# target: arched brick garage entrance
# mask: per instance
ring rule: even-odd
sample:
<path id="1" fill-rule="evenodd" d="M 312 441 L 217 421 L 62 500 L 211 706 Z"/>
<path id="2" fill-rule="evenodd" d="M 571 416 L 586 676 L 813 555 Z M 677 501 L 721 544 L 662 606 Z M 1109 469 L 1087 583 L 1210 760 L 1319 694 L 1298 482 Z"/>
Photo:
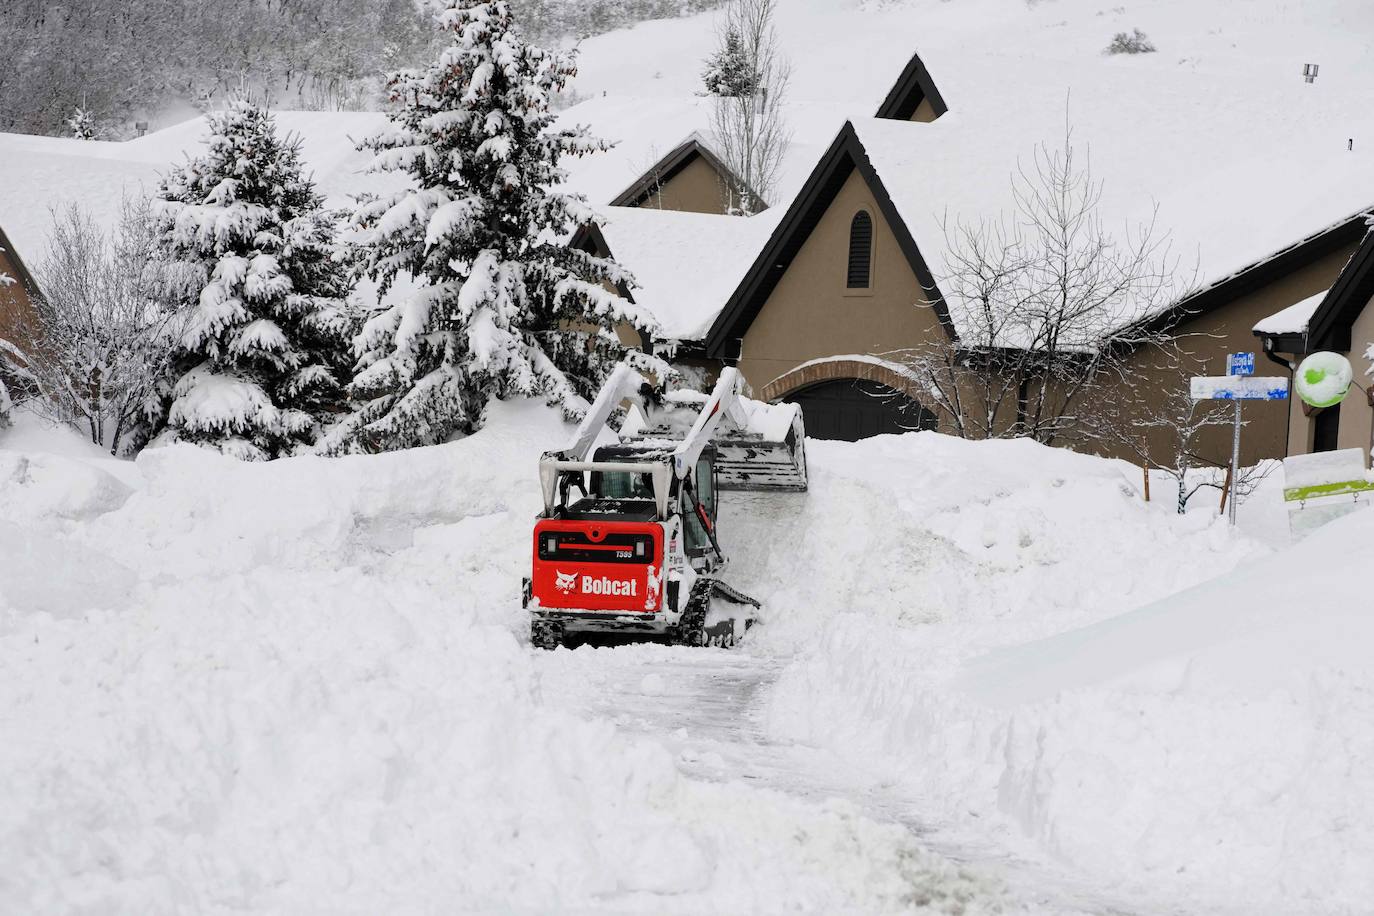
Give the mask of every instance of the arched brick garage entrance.
<path id="1" fill-rule="evenodd" d="M 801 404 L 803 411 L 807 435 L 814 438 L 854 441 L 876 435 L 936 428 L 937 418 L 915 398 L 915 387 L 911 380 L 885 365 L 865 361 L 840 359 L 803 366 L 776 379 L 764 387 L 762 394 L 765 400 L 781 400 Z"/>

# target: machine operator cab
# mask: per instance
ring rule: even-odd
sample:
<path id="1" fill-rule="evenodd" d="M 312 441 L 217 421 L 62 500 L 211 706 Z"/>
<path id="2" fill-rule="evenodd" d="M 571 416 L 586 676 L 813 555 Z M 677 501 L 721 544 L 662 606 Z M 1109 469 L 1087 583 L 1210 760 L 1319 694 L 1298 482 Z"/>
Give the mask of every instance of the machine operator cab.
<path id="1" fill-rule="evenodd" d="M 657 518 L 653 478 L 647 467 L 644 473 L 617 470 L 595 471 L 564 471 L 560 474 L 553 518 L 574 521 L 616 520 L 633 521 L 651 521 Z M 719 562 L 721 558 L 714 534 L 718 504 L 714 446 L 702 449 L 692 474 L 670 483 L 669 503 L 683 519 L 685 553 L 690 561 L 703 560 Z M 616 445 L 597 448 L 594 462 L 605 463 L 641 461 L 653 456 L 650 450 L 632 445 Z"/>

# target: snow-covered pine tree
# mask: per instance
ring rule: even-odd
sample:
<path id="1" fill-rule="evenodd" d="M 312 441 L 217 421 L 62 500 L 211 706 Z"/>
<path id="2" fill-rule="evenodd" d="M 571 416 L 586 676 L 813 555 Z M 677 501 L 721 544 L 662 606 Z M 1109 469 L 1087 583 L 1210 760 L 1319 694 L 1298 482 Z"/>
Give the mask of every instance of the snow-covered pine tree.
<path id="1" fill-rule="evenodd" d="M 610 288 L 631 281 L 619 264 L 564 245 L 573 228 L 594 219 L 583 197 L 560 190 L 563 156 L 580 156 L 608 148 L 581 129 L 554 129 L 550 101 L 574 72 L 574 58 L 529 45 L 515 27 L 507 0 L 445 0 L 436 16 L 438 26 L 452 35 L 436 62 L 425 69 L 400 71 L 388 76 L 389 98 L 397 108 L 389 130 L 363 144 L 377 152 L 374 170 L 407 172 L 414 188 L 362 204 L 355 214 L 363 271 L 378 282 L 383 300 L 354 344 L 360 358 L 352 389 L 360 406 L 345 447 L 373 451 L 435 443 L 475 428 L 489 399 L 520 395 L 544 397 L 571 418 L 580 415 L 613 366 L 631 353 L 616 336 L 618 325 L 651 331 L 652 318 Z M 662 363 L 641 354 L 642 365 L 664 370 Z M 420 288 L 401 296 L 400 289 L 413 284 Z"/>
<path id="2" fill-rule="evenodd" d="M 71 130 L 73 138 L 83 140 L 94 140 L 96 136 L 96 126 L 93 113 L 78 106 L 74 110 L 73 115 L 65 121 Z"/>
<path id="3" fill-rule="evenodd" d="M 707 60 L 703 73 L 703 80 L 707 94 L 730 98 L 742 98 L 753 95 L 756 90 L 756 79 L 750 59 L 744 47 L 739 30 L 728 26 L 720 40 L 720 44 Z"/>
<path id="4" fill-rule="evenodd" d="M 170 276 L 178 279 L 181 314 L 175 341 L 178 369 L 161 422 L 162 438 L 205 444 L 244 459 L 263 460 L 282 456 L 314 443 L 323 425 L 336 418 L 344 402 L 353 326 L 344 299 L 347 292 L 346 268 L 335 255 L 334 224 L 311 180 L 303 174 L 298 140 L 278 136 L 272 113 L 254 102 L 239 99 L 209 118 L 208 151 L 167 174 L 154 200 L 158 237 L 157 248 Z"/>

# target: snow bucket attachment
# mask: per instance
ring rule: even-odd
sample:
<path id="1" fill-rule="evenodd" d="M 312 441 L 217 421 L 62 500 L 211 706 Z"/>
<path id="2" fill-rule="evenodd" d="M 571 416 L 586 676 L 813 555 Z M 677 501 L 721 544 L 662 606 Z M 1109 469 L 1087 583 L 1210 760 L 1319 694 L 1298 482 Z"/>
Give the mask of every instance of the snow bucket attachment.
<path id="1" fill-rule="evenodd" d="M 804 426 L 800 407 L 795 404 L 766 405 L 760 402 L 742 400 L 740 407 L 752 413 L 750 429 L 741 430 L 729 429 L 718 432 L 715 442 L 717 452 L 716 465 L 718 487 L 723 490 L 804 491 L 808 488 L 804 446 Z"/>
<path id="2" fill-rule="evenodd" d="M 742 383 L 735 368 L 725 368 L 711 395 L 690 391 L 670 392 L 641 412 L 632 412 L 621 432 L 627 441 L 670 444 L 699 442 L 708 424 L 715 429 L 707 437 L 716 450 L 716 483 L 721 490 L 757 491 L 803 491 L 807 489 L 803 416 L 799 405 L 789 403 L 769 404 L 739 395 L 738 390 Z M 687 451 L 679 448 L 675 455 Z"/>

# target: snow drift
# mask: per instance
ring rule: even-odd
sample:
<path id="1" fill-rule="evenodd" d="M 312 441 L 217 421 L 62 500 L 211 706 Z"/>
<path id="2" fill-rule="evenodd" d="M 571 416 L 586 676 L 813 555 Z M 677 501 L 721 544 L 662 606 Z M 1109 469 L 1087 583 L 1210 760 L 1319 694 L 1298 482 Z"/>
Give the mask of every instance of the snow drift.
<path id="1" fill-rule="evenodd" d="M 791 557 L 779 549 L 764 561 L 774 615 L 762 637 L 802 647 L 769 697 L 768 725 L 771 736 L 833 749 L 876 782 L 903 784 L 953 831 L 998 832 L 1015 847 L 1026 841 L 1132 897 L 1214 912 L 1356 912 L 1374 891 L 1367 863 L 1374 854 L 1374 784 L 1360 763 L 1374 755 L 1374 669 L 1365 650 L 1374 631 L 1362 594 L 1374 512 L 1361 512 L 1278 554 L 1204 515 L 1181 517 L 1142 502 L 1119 465 L 1019 442 L 970 444 L 925 433 L 848 445 L 812 443 L 813 491 L 798 520 L 810 534 Z M 1279 499 L 1276 482 L 1261 498 Z"/>
<path id="2" fill-rule="evenodd" d="M 975 889 L 898 827 L 876 824 L 842 805 L 821 806 L 741 785 L 697 783 L 679 775 L 670 752 L 654 740 L 626 735 L 607 722 L 574 717 L 543 701 L 538 656 L 529 650 L 517 595 L 537 503 L 535 456 L 569 431 L 543 407 L 500 405 L 486 431 L 460 443 L 390 455 L 329 460 L 302 458 L 255 466 L 181 445 L 144 452 L 137 463 L 141 487 L 125 487 L 91 460 L 0 451 L 0 691 L 0 910 L 8 912 L 318 912 L 627 910 L 633 912 L 890 911 L 927 899 L 937 911 L 967 911 Z"/>

